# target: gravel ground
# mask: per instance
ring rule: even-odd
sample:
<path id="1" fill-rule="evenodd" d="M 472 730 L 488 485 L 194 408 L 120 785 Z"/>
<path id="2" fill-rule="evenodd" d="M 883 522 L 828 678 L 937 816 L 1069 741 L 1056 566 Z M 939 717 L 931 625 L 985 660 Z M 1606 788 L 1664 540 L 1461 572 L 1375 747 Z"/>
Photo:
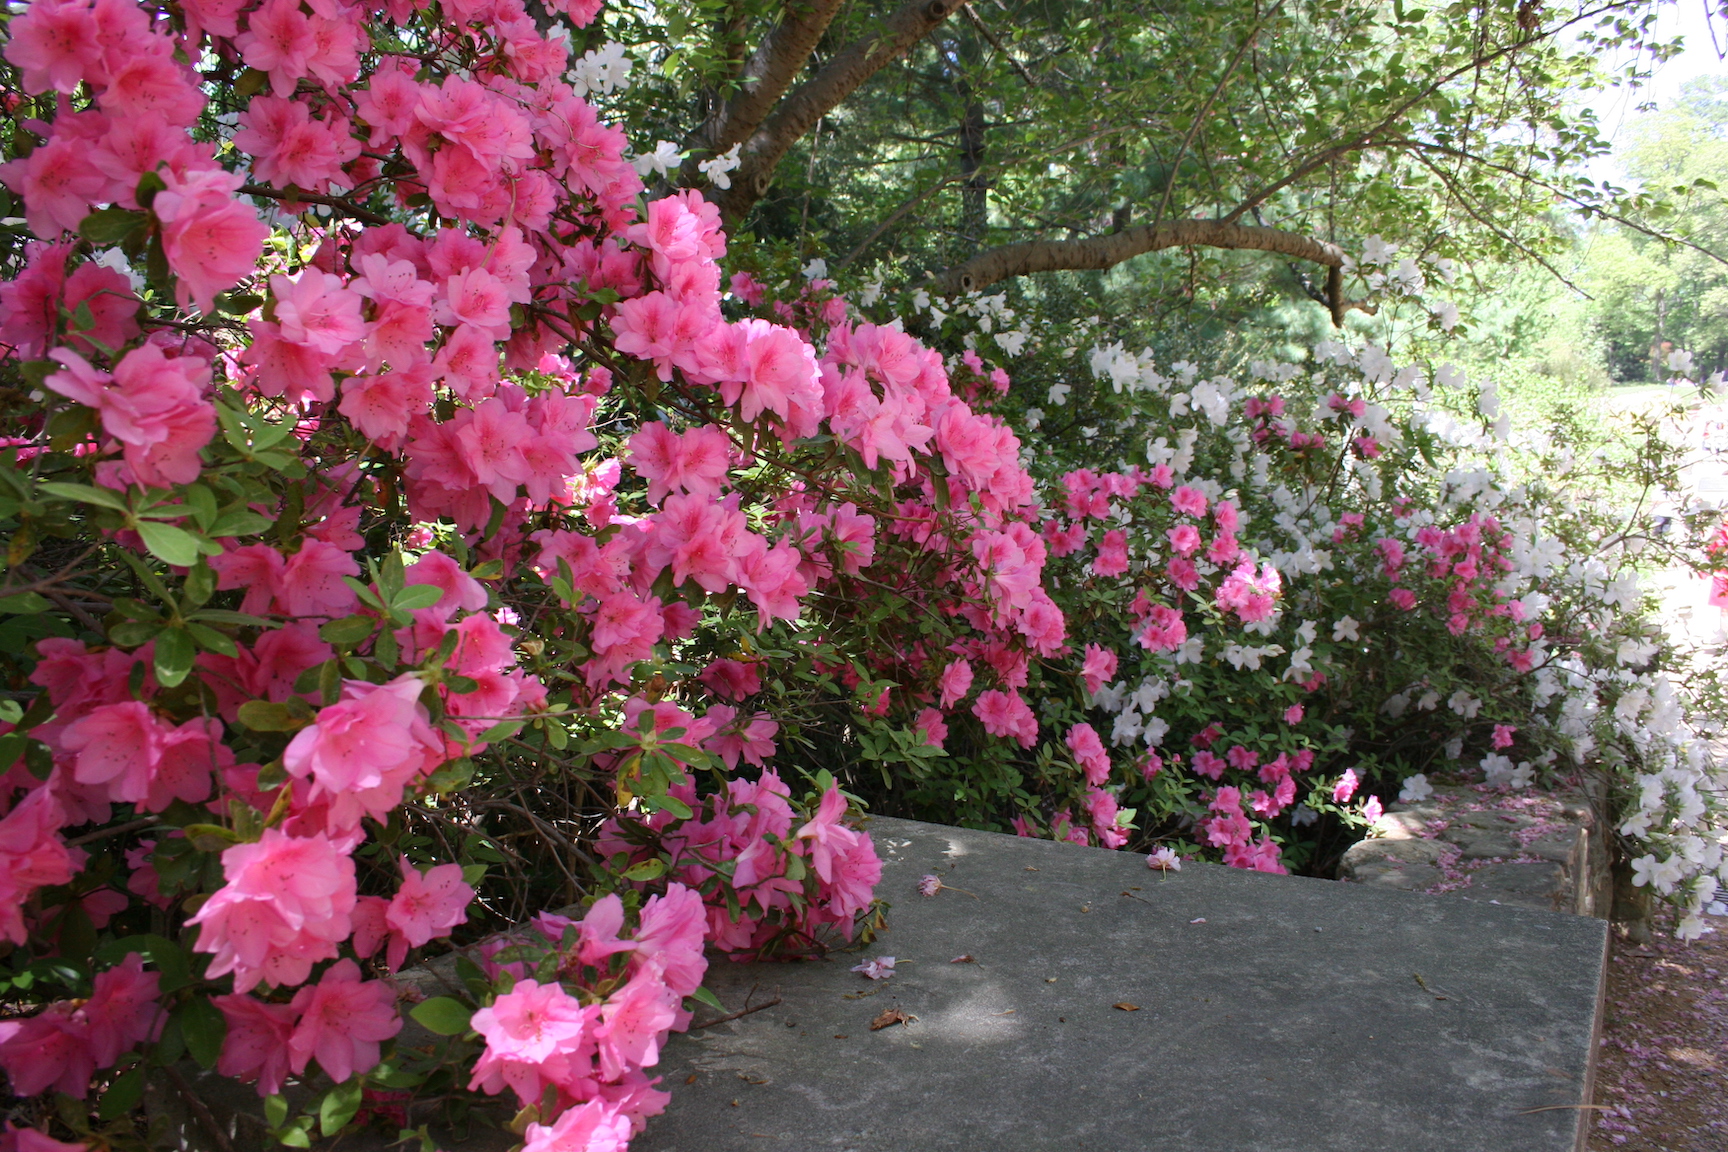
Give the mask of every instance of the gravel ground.
<path id="1" fill-rule="evenodd" d="M 1658 939 L 1642 947 L 1615 940 L 1610 965 L 1608 997 L 1596 1081 L 1596 1121 L 1589 1147 L 1594 1152 L 1723 1152 L 1728 1149 L 1728 921 L 1717 920 L 1717 931 L 1689 944 L 1672 939 L 1670 926 L 1658 927 Z"/>

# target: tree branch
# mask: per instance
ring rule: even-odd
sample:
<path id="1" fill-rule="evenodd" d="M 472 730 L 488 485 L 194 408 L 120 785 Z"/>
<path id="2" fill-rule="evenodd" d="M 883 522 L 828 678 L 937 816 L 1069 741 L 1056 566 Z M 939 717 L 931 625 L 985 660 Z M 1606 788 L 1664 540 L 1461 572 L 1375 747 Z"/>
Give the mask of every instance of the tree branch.
<path id="1" fill-rule="evenodd" d="M 969 2 L 960 5 L 969 21 L 974 27 L 1009 63 L 1018 73 L 1029 87 L 1039 88 L 1038 81 L 1032 74 L 1009 50 L 981 19 L 972 6 Z"/>
<path id="2" fill-rule="evenodd" d="M 924 36 L 947 20 L 961 5 L 961 0 L 910 0 L 880 23 L 875 32 L 853 41 L 832 58 L 816 75 L 786 96 L 744 144 L 740 157 L 742 162 L 729 190 L 711 190 L 708 197 L 718 204 L 729 224 L 738 221 L 768 190 L 779 162 L 792 146 L 872 75 L 905 53 Z"/>
<path id="3" fill-rule="evenodd" d="M 1119 232 L 1070 241 L 1029 241 L 1001 246 L 983 253 L 932 278 L 931 290 L 942 296 L 956 296 L 983 289 L 1003 279 L 1043 271 L 1072 270 L 1105 270 L 1143 253 L 1175 247 L 1208 247 L 1272 252 L 1318 263 L 1333 269 L 1341 268 L 1346 256 L 1341 248 L 1314 238 L 1270 228 L 1222 223 L 1210 220 L 1177 220 L 1129 228 Z"/>
<path id="4" fill-rule="evenodd" d="M 717 155 L 748 139 L 789 89 L 843 5 L 845 0 L 808 0 L 803 5 L 789 5 L 785 18 L 768 33 L 744 67 L 738 91 L 705 123 L 686 140 L 685 150 Z"/>

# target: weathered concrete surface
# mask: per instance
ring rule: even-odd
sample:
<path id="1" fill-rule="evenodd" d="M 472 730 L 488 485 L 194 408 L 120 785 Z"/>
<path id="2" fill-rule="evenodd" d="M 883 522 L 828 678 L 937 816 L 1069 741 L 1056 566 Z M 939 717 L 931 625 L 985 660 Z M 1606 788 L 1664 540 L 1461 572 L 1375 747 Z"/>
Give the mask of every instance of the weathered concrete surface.
<path id="1" fill-rule="evenodd" d="M 893 902 L 889 932 L 862 954 L 896 956 L 896 975 L 876 984 L 848 971 L 855 955 L 804 965 L 719 965 L 707 981 L 732 1011 L 779 996 L 779 1005 L 672 1040 L 659 1069 L 674 1101 L 633 1145 L 634 1152 L 1040 1150 L 1231 1152 L 1558 1152 L 1580 1146 L 1607 937 L 1603 920 L 1192 864 L 1161 879 L 1139 856 L 878 818 L 871 827 L 886 862 L 880 893 Z M 925 899 L 915 887 L 927 872 L 958 889 Z M 917 1019 L 871 1032 L 870 1021 L 891 1007 Z"/>
<path id="2" fill-rule="evenodd" d="M 1578 792 L 1548 795 L 1531 791 L 1507 794 L 1475 787 L 1439 786 L 1430 798 L 1415 804 L 1394 804 L 1375 824 L 1374 835 L 1351 846 L 1340 863 L 1339 878 L 1378 887 L 1440 894 L 1455 893 L 1463 898 L 1608 918 L 1613 902 L 1607 835 L 1588 799 Z"/>

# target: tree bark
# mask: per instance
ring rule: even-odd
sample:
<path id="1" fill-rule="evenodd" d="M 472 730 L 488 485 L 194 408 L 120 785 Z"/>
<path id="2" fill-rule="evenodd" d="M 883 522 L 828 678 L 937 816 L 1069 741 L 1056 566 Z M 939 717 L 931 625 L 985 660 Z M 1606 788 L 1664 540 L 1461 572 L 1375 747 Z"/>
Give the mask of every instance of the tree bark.
<path id="1" fill-rule="evenodd" d="M 961 7 L 961 0 L 910 0 L 881 22 L 875 30 L 846 46 L 810 79 L 783 98 L 743 145 L 740 169 L 733 174 L 731 190 L 712 190 L 708 197 L 720 207 L 728 224 L 736 224 L 768 190 L 779 162 L 792 146 L 872 75 L 902 55 Z"/>
<path id="2" fill-rule="evenodd" d="M 768 33 L 744 67 L 739 91 L 686 141 L 686 150 L 716 155 L 751 137 L 796 79 L 846 0 L 802 0 L 799 9 L 789 10 L 785 18 Z"/>
<path id="3" fill-rule="evenodd" d="M 1340 269 L 1346 259 L 1343 250 L 1322 240 L 1270 228 L 1229 224 L 1207 220 L 1178 220 L 1129 228 L 1106 235 L 1071 241 L 1027 241 L 994 248 L 932 278 L 931 290 L 943 296 L 955 296 L 983 289 L 1003 279 L 1038 272 L 1064 270 L 1105 270 L 1143 253 L 1174 247 L 1205 247 L 1252 250 L 1276 253 Z"/>

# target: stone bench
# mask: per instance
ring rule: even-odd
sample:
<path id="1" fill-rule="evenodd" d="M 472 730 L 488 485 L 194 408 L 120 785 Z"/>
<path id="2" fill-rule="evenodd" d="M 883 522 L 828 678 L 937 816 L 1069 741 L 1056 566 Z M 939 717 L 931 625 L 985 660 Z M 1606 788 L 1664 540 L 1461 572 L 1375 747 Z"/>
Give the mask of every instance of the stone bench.
<path id="1" fill-rule="evenodd" d="M 1071 1152 L 1570 1152 L 1583 1146 L 1608 934 L 1602 920 L 1191 863 L 1168 875 L 1147 869 L 1142 856 L 878 817 L 869 825 L 885 863 L 879 894 L 890 903 L 887 932 L 865 948 L 812 963 L 713 964 L 706 982 L 736 1019 L 702 1009 L 691 1033 L 672 1037 L 656 1070 L 673 1101 L 631 1145 L 633 1152 Z M 251 1090 L 205 1078 L 196 1089 L 238 1149 L 260 1146 Z M 442 1152 L 503 1152 L 517 1142 L 505 1132 L 474 1127 L 465 1139 L 439 1138 Z M 863 958 L 896 957 L 893 977 L 873 982 L 849 970 Z M 342 1152 L 383 1152 L 386 1139 L 365 1134 L 341 1139 Z M 187 1148 L 208 1146 L 188 1116 L 173 1125 Z M 930 873 L 950 887 L 926 898 L 917 886 Z"/>
<path id="2" fill-rule="evenodd" d="M 1467 899 L 1606 918 L 1612 913 L 1613 897 L 1607 838 L 1588 799 L 1579 793 L 1502 792 L 1462 786 L 1439 786 L 1424 802 L 1394 805 L 1377 821 L 1371 836 L 1346 851 L 1339 870 L 1340 879 L 1381 887 L 1437 894 L 1456 893 Z"/>
<path id="3" fill-rule="evenodd" d="M 1135 855 L 880 818 L 870 826 L 886 861 L 880 893 L 892 903 L 888 932 L 861 954 L 896 956 L 895 976 L 875 983 L 849 971 L 857 955 L 808 964 L 718 965 L 708 983 L 732 1010 L 778 998 L 774 1006 L 673 1040 L 661 1065 L 674 1101 L 631 1147 L 638 1152 L 724 1152 L 748 1150 L 1182 1150 L 1186 1152 L 1558 1152 L 1583 1147 L 1608 933 L 1600 920 L 1195 864 L 1162 877 Z M 927 873 L 956 888 L 926 899 L 916 886 Z M 913 1018 L 872 1032 L 888 1008 Z"/>

